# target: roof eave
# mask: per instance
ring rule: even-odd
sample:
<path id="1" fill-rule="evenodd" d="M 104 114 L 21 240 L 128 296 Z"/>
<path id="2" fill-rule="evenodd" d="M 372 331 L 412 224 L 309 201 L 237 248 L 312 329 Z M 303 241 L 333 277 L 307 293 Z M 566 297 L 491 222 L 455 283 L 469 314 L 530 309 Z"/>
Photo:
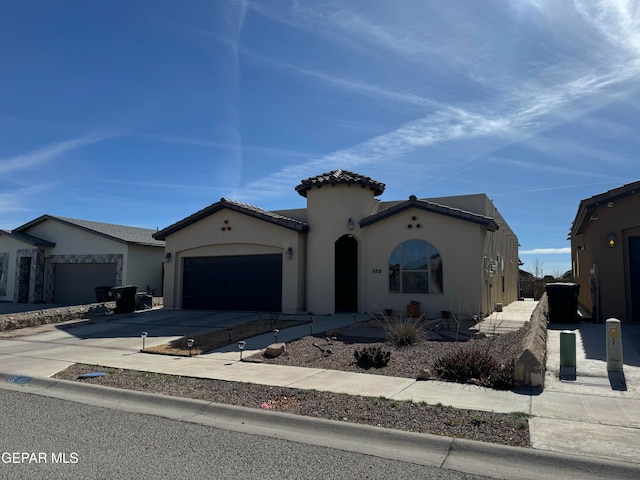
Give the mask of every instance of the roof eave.
<path id="1" fill-rule="evenodd" d="M 209 206 L 174 224 L 167 227 L 152 235 L 157 240 L 165 240 L 169 236 L 223 209 L 231 210 L 241 214 L 279 226 L 302 233 L 306 233 L 309 229 L 308 225 L 292 219 L 288 220 L 284 220 L 284 216 L 282 222 L 262 216 L 259 212 L 254 212 L 233 203 L 227 201 L 223 198 L 218 202 Z"/>
<path id="2" fill-rule="evenodd" d="M 418 199 L 412 195 L 408 200 L 392 206 L 385 210 L 361 219 L 359 223 L 361 228 L 383 220 L 411 208 L 415 208 L 433 213 L 439 214 L 465 221 L 478 224 L 485 227 L 489 231 L 494 232 L 498 230 L 499 226 L 493 218 L 481 216 L 473 213 L 460 210 L 454 210 L 448 207 Z"/>

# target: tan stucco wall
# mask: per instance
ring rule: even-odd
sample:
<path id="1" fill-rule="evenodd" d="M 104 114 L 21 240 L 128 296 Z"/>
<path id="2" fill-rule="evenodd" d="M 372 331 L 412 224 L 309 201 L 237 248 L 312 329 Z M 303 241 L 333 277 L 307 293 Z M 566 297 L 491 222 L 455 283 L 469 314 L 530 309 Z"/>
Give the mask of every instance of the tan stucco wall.
<path id="1" fill-rule="evenodd" d="M 17 240 L 6 235 L 0 235 L 0 253 L 8 253 L 7 271 L 3 272 L 3 282 L 5 282 L 6 288 L 5 295 L 0 295 L 0 300 L 10 301 L 14 300 L 16 270 L 16 253 L 18 249 L 29 249 L 36 248 L 31 245 Z"/>
<path id="2" fill-rule="evenodd" d="M 123 254 L 127 253 L 127 247 L 125 243 L 112 240 L 83 230 L 79 228 L 66 225 L 56 221 L 49 220 L 34 226 L 28 230 L 28 234 L 56 243 L 56 247 L 47 249 L 47 255 L 79 255 L 102 254 Z M 126 272 L 126 264 L 122 266 Z"/>
<path id="3" fill-rule="evenodd" d="M 486 230 L 479 225 L 416 209 L 409 209 L 392 217 L 368 226 L 362 229 L 364 251 L 361 275 L 363 286 L 363 295 L 362 310 L 376 311 L 390 308 L 396 313 L 406 313 L 406 305 L 412 300 L 420 302 L 420 310 L 431 316 L 439 316 L 442 309 L 467 315 L 481 312 L 482 304 L 480 284 L 482 277 L 482 255 Z M 421 239 L 427 241 L 437 248 L 442 258 L 443 274 L 443 294 L 402 294 L 389 292 L 389 258 L 393 250 L 403 242 L 412 239 Z"/>
<path id="4" fill-rule="evenodd" d="M 371 214 L 378 205 L 371 190 L 355 185 L 341 185 L 331 186 L 327 185 L 320 188 L 313 188 L 307 192 L 307 220 L 310 227 L 307 237 L 308 258 L 306 283 L 307 287 L 306 298 L 307 309 L 314 314 L 326 314 L 333 313 L 335 309 L 335 242 L 344 235 L 353 234 L 357 240 L 360 236 L 359 220 Z M 362 281 L 359 285 L 359 311 L 364 311 L 363 292 Z M 362 242 L 359 242 L 359 269 L 361 273 L 364 266 L 362 255 Z M 354 221 L 354 230 L 350 230 L 348 226 L 349 217 Z"/>
<path id="5" fill-rule="evenodd" d="M 494 208 L 493 205 L 489 199 L 485 194 L 471 194 L 469 195 L 439 197 L 435 197 L 426 199 L 427 201 L 448 206 L 477 214 L 493 217 Z"/>
<path id="6" fill-rule="evenodd" d="M 631 321 L 631 301 L 628 241 L 630 236 L 640 236 L 640 219 L 638 215 L 640 208 L 640 195 L 637 193 L 613 202 L 611 209 L 605 203 L 599 207 L 596 213 L 597 220 L 586 219 L 585 228 L 582 234 L 572 236 L 571 245 L 575 280 L 580 286 L 579 303 L 589 311 L 593 308 L 593 295 L 600 308 L 598 320 L 602 321 L 612 317 L 624 321 Z M 592 292 L 589 279 L 593 267 L 597 278 L 596 289 Z M 607 243 L 610 232 L 616 236 L 616 247 L 610 248 Z"/>
<path id="7" fill-rule="evenodd" d="M 501 227 L 495 232 L 486 231 L 483 256 L 482 311 L 485 315 L 494 311 L 498 303 L 505 305 L 517 300 L 519 295 L 518 288 L 519 263 L 518 254 L 518 239 L 498 213 L 494 210 L 494 214 L 499 217 Z M 487 264 L 491 261 L 496 265 L 495 273 L 492 277 L 487 270 Z"/>
<path id="8" fill-rule="evenodd" d="M 182 301 L 182 265 L 184 257 L 236 255 L 275 254 L 283 254 L 282 312 L 287 313 L 295 313 L 305 308 L 301 302 L 304 283 L 304 263 L 305 255 L 303 234 L 283 227 L 230 210 L 224 209 L 169 236 L 166 240 L 165 251 L 171 254 L 171 259 L 165 266 L 164 305 L 166 309 L 180 309 Z M 288 247 L 292 247 L 293 253 L 291 260 L 286 258 L 285 253 Z"/>
<path id="9" fill-rule="evenodd" d="M 138 285 L 138 292 L 144 292 L 148 286 L 159 297 L 162 293 L 162 274 L 164 254 L 164 248 L 135 245 L 128 245 L 128 253 L 125 257 L 127 266 L 123 273 L 123 277 L 128 285 Z"/>

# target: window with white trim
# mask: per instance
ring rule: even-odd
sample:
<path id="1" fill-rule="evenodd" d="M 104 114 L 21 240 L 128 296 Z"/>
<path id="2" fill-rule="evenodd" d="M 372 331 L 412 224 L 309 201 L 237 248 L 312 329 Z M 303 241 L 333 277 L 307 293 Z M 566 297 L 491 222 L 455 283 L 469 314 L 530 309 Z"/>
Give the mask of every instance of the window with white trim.
<path id="1" fill-rule="evenodd" d="M 406 241 L 396 247 L 391 254 L 389 260 L 389 292 L 394 293 L 425 293 L 438 294 L 443 292 L 443 283 L 442 260 L 439 252 L 430 242 L 415 239 Z"/>

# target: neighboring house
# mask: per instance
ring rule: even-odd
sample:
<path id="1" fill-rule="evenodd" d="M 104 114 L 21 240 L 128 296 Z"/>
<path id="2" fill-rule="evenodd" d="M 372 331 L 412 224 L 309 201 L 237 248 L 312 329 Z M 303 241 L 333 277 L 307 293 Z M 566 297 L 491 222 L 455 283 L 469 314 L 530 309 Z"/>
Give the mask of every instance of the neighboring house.
<path id="1" fill-rule="evenodd" d="M 420 311 L 439 316 L 442 309 L 467 315 L 492 312 L 497 302 L 507 304 L 518 299 L 518 240 L 490 200 L 483 194 L 425 200 L 411 196 L 408 200 L 383 202 L 374 198 L 383 193 L 385 185 L 370 178 L 343 170 L 338 170 L 301 181 L 295 190 L 307 200 L 307 208 L 282 211 L 269 211 L 225 198 L 154 234 L 155 239 L 166 240 L 164 307 L 171 309 L 223 309 L 269 311 L 291 313 L 307 311 L 317 315 L 343 311 L 360 312 L 391 309 L 404 314 L 407 303 L 420 302 Z"/>
<path id="2" fill-rule="evenodd" d="M 520 298 L 534 298 L 534 286 L 535 276 L 531 273 L 521 269 L 519 271 L 519 286 Z"/>
<path id="3" fill-rule="evenodd" d="M 640 322 L 640 180 L 581 201 L 570 232 L 574 280 L 580 287 L 578 303 L 592 313 L 594 319 L 601 321 L 611 318 L 616 318 L 624 322 Z"/>
<path id="4" fill-rule="evenodd" d="M 24 303 L 53 303 L 69 305 L 96 302 L 95 286 L 137 285 L 140 290 L 150 289 L 161 295 L 164 243 L 151 237 L 156 230 L 102 223 L 48 215 L 44 215 L 12 231 L 0 230 L 0 300 Z"/>

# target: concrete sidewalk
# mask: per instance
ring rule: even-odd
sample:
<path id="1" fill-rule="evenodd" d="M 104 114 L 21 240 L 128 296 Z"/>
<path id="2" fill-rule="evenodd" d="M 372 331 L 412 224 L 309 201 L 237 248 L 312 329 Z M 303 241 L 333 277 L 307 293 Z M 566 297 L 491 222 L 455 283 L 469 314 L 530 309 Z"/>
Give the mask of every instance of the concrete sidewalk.
<path id="1" fill-rule="evenodd" d="M 534 449 L 598 457 L 640 464 L 637 447 L 640 443 L 640 354 L 634 338 L 640 338 L 640 326 L 623 325 L 624 353 L 624 382 L 626 389 L 621 388 L 619 379 L 612 381 L 607 372 L 604 357 L 604 325 L 585 324 L 549 326 L 547 371 L 544 392 L 518 391 L 496 391 L 476 386 L 434 381 L 419 382 L 412 379 L 298 367 L 240 362 L 240 354 L 235 344 L 208 354 L 190 358 L 142 354 L 139 333 L 143 328 L 149 330 L 148 345 L 159 344 L 185 334 L 180 312 L 160 312 L 152 326 L 146 322 L 144 315 L 133 315 L 112 321 L 85 324 L 66 329 L 50 328 L 37 335 L 13 337 L 0 342 L 0 371 L 4 373 L 48 377 L 75 362 L 169 374 L 325 391 L 447 405 L 459 408 L 499 412 L 522 412 L 530 414 L 530 435 Z M 559 332 L 566 328 L 574 329 L 578 340 L 577 351 L 578 375 L 575 382 L 559 381 Z M 220 328 L 247 320 L 246 314 L 235 312 L 203 312 L 201 317 L 189 318 L 190 329 L 210 328 L 213 321 Z M 530 318 L 537 302 L 515 302 L 505 307 L 493 325 L 520 324 L 524 318 Z M 366 315 L 345 314 L 314 318 L 313 332 L 335 329 L 366 319 Z M 248 339 L 243 356 L 247 357 L 274 342 L 274 333 Z M 312 328 L 310 323 L 279 331 L 278 340 L 286 342 L 308 335 Z"/>

